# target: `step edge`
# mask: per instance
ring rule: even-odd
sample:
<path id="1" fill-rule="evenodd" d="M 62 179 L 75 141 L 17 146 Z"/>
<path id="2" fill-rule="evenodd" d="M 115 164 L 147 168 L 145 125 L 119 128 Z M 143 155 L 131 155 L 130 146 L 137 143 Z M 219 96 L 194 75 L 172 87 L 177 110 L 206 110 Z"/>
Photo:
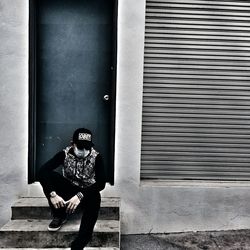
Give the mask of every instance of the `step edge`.
<path id="1" fill-rule="evenodd" d="M 52 233 L 47 230 L 47 224 L 48 226 L 51 220 L 41 220 L 33 219 L 30 221 L 26 219 L 23 220 L 12 220 L 6 223 L 4 226 L 0 228 L 0 233 L 5 233 L 9 232 L 13 233 L 18 232 L 47 232 Z M 95 227 L 94 229 L 94 233 L 119 233 L 120 235 L 120 221 L 118 220 L 97 220 L 97 228 Z M 69 223 L 65 224 L 60 230 L 56 231 L 62 233 L 74 232 L 78 232 L 79 230 L 79 226 L 80 222 L 76 223 L 76 225 L 74 224 L 75 220 L 70 220 Z M 38 225 L 40 221 L 40 224 L 42 221 L 44 228 L 45 229 L 38 228 L 37 230 L 36 226 L 31 228 L 28 227 L 28 225 Z M 21 230 L 14 229 L 21 223 L 25 224 L 28 223 L 27 228 L 24 226 Z M 107 222 L 111 223 L 111 228 L 104 227 Z M 100 224 L 100 228 L 98 227 Z M 73 228 L 76 227 L 78 228 Z"/>
<path id="2" fill-rule="evenodd" d="M 70 250 L 70 248 L 0 248 L 2 250 L 6 250 L 4 249 L 9 250 Z M 114 247 L 85 247 L 84 250 L 120 250 L 120 248 Z"/>
<path id="3" fill-rule="evenodd" d="M 32 207 L 47 207 L 48 205 L 47 198 L 45 197 L 25 197 L 18 199 L 11 207 L 11 208 Z M 107 198 L 103 197 L 101 201 L 101 207 L 112 207 L 116 208 L 117 206 L 119 209 L 120 205 L 120 200 L 115 200 L 111 201 L 108 199 L 114 199 L 112 198 Z M 36 199 L 40 199 L 39 203 L 37 206 L 36 204 L 32 202 L 33 203 L 27 203 L 29 199 L 30 200 L 38 200 Z"/>

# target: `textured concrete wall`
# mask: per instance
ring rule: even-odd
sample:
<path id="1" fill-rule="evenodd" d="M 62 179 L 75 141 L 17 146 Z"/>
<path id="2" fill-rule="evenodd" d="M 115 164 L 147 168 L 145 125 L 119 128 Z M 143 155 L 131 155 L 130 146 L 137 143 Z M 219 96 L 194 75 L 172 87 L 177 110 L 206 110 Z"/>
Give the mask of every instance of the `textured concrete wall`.
<path id="1" fill-rule="evenodd" d="M 26 188 L 27 184 L 27 169 L 28 127 L 28 47 L 28 0 L 0 0 L 0 226 L 10 218 L 10 206 Z"/>

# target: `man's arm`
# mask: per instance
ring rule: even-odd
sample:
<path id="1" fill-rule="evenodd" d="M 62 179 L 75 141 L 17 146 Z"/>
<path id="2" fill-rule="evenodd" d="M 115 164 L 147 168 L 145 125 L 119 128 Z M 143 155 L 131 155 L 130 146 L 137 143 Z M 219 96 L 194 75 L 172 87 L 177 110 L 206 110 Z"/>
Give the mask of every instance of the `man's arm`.
<path id="1" fill-rule="evenodd" d="M 50 176 L 53 170 L 55 169 L 62 164 L 65 158 L 65 154 L 64 151 L 61 151 L 58 153 L 52 158 L 43 165 L 42 166 L 39 171 L 38 174 L 38 180 L 41 184 L 43 187 L 45 195 L 48 196 L 53 191 L 53 183 L 51 183 L 51 179 Z"/>

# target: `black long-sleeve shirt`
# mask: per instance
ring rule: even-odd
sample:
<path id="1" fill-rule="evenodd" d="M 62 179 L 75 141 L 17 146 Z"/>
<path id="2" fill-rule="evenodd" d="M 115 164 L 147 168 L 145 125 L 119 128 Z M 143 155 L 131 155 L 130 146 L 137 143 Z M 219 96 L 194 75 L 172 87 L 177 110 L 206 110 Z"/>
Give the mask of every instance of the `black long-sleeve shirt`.
<path id="1" fill-rule="evenodd" d="M 45 183 L 47 184 L 42 186 L 45 187 L 44 193 L 47 195 L 53 191 L 53 183 L 50 182 L 50 178 L 49 177 L 52 172 L 53 171 L 61 165 L 64 165 L 64 161 L 66 156 L 64 151 L 60 151 L 52 158 L 43 165 L 40 169 L 38 175 L 38 179 L 40 183 Z M 95 183 L 89 186 L 80 188 L 84 196 L 89 195 L 93 192 L 98 192 L 104 189 L 105 187 L 105 173 L 103 164 L 102 159 L 102 157 L 98 154 L 95 160 Z M 73 150 L 72 149 L 70 153 L 74 155 Z"/>

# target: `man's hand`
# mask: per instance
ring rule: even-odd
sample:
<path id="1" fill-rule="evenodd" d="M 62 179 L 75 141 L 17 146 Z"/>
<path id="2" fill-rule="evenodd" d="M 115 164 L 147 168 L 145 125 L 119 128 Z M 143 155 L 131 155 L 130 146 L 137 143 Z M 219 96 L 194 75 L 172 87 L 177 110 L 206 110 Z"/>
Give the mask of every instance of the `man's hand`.
<path id="1" fill-rule="evenodd" d="M 77 207 L 80 203 L 80 200 L 76 194 L 75 196 L 74 196 L 69 200 L 67 201 L 67 205 L 66 212 L 69 213 L 73 213 Z"/>
<path id="2" fill-rule="evenodd" d="M 65 206 L 65 202 L 63 198 L 58 195 L 54 196 L 56 197 L 50 197 L 50 200 L 53 206 L 57 209 Z"/>

